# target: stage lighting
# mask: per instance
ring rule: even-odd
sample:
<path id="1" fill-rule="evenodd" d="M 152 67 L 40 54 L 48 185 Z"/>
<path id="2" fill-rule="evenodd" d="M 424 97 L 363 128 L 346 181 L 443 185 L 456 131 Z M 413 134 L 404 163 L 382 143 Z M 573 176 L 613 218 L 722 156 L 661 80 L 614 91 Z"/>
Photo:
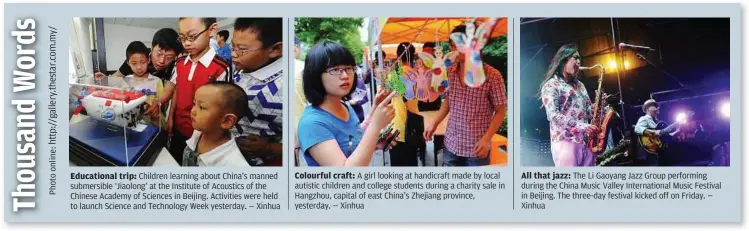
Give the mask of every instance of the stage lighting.
<path id="1" fill-rule="evenodd" d="M 616 69 L 617 66 L 616 61 L 612 60 L 608 62 L 608 65 L 610 69 Z"/>
<path id="2" fill-rule="evenodd" d="M 630 65 L 630 63 L 629 62 L 625 60 L 623 64 L 624 64 L 625 69 L 629 69 Z"/>
<path id="3" fill-rule="evenodd" d="M 684 112 L 681 112 L 677 113 L 676 117 L 676 121 L 682 124 L 686 123 L 687 121 L 687 117 L 685 113 Z"/>
<path id="4" fill-rule="evenodd" d="M 730 118 L 730 103 L 728 102 L 724 102 L 721 104 L 720 111 L 721 113 L 724 117 L 729 118 Z"/>

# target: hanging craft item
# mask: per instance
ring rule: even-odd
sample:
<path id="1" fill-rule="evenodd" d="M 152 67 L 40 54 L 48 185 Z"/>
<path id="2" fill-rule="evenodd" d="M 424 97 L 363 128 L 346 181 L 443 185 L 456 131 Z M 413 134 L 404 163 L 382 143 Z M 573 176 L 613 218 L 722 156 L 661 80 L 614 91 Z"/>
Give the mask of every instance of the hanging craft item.
<path id="1" fill-rule="evenodd" d="M 425 102 L 431 102 L 435 100 L 439 97 L 439 93 L 434 90 L 431 86 L 430 83 L 434 77 L 433 76 L 432 70 L 428 69 L 421 65 L 417 63 L 417 68 L 412 69 L 406 73 L 407 79 L 415 80 L 416 84 L 415 97 L 419 100 Z"/>
<path id="2" fill-rule="evenodd" d="M 375 68 L 373 69 L 374 75 L 381 87 L 387 87 L 388 77 L 390 73 L 391 68 L 388 66 L 384 66 L 386 67 L 379 68 Z"/>
<path id="3" fill-rule="evenodd" d="M 434 90 L 442 94 L 446 88 L 448 83 L 447 74 L 447 70 L 459 53 L 454 51 L 450 52 L 443 57 L 442 48 L 441 46 L 436 46 L 434 55 L 424 52 L 418 52 L 417 54 L 423 62 L 425 66 L 431 69 L 431 73 L 432 75 L 430 85 Z"/>
<path id="4" fill-rule="evenodd" d="M 403 76 L 403 70 L 402 66 L 399 65 L 401 64 L 395 64 L 399 66 L 393 67 L 393 69 L 389 73 L 387 77 L 387 85 L 386 83 L 387 89 L 388 89 L 397 93 L 399 97 L 402 97 L 406 95 L 406 87 L 403 81 L 402 80 L 401 76 Z"/>
<path id="5" fill-rule="evenodd" d="M 484 22 L 476 29 L 474 23 L 475 19 L 466 22 L 466 34 L 458 32 L 450 34 L 450 38 L 454 41 L 458 51 L 464 55 L 464 83 L 470 87 L 480 87 L 485 81 L 485 74 L 483 68 L 483 63 L 481 59 L 481 50 L 486 44 L 497 20 L 497 18 L 491 18 Z"/>
<path id="6" fill-rule="evenodd" d="M 407 99 L 405 100 L 411 100 L 415 98 L 415 90 L 414 90 L 417 83 L 415 78 L 409 78 L 409 76 L 405 76 L 403 75 L 399 77 L 401 78 L 401 80 L 404 85 L 405 91 L 403 96 Z M 410 70 L 406 72 L 412 72 Z"/>

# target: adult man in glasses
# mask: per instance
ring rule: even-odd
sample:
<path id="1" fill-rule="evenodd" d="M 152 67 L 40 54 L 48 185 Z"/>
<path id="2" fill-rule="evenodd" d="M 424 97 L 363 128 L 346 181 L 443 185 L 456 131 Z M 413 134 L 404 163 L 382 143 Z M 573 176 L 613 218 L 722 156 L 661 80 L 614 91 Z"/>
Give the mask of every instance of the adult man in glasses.
<path id="1" fill-rule="evenodd" d="M 163 28 L 155 33 L 152 40 L 152 47 L 150 53 L 150 62 L 147 70 L 150 74 L 158 77 L 167 82 L 172 76 L 172 72 L 174 67 L 174 61 L 179 54 L 183 52 L 183 48 L 178 39 L 178 34 L 175 30 L 168 28 Z M 133 71 L 127 63 L 127 61 L 123 61 L 123 63 L 117 72 L 116 72 L 110 76 L 123 77 L 134 73 Z M 94 75 L 98 78 L 104 77 L 103 73 L 99 72 Z"/>

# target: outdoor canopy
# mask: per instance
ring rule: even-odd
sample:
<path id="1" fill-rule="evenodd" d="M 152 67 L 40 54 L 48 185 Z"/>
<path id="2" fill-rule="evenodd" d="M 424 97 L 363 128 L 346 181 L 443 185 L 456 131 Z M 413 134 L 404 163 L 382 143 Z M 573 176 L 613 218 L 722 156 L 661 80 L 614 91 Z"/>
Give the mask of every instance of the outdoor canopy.
<path id="1" fill-rule="evenodd" d="M 398 18 L 390 17 L 383 27 L 379 39 L 382 44 L 398 44 L 402 42 L 421 43 L 438 41 L 443 42 L 449 41 L 449 35 L 453 28 L 464 23 L 472 19 L 471 17 L 459 18 L 458 17 L 452 18 Z M 490 37 L 493 38 L 507 34 L 507 18 L 499 18 Z M 477 18 L 475 23 L 477 27 L 489 18 Z"/>

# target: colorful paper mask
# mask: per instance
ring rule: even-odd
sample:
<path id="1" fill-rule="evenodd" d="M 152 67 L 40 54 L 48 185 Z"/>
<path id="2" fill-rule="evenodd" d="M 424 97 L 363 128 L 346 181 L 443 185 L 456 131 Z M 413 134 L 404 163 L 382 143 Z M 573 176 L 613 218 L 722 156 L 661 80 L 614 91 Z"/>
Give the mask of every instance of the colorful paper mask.
<path id="1" fill-rule="evenodd" d="M 483 63 L 481 59 L 481 50 L 486 44 L 497 21 L 497 18 L 491 18 L 483 23 L 476 29 L 472 21 L 466 22 L 466 34 L 458 32 L 450 34 L 450 38 L 456 43 L 457 50 L 464 55 L 464 83 L 470 87 L 480 87 L 485 81 L 485 74 L 483 68 Z"/>

